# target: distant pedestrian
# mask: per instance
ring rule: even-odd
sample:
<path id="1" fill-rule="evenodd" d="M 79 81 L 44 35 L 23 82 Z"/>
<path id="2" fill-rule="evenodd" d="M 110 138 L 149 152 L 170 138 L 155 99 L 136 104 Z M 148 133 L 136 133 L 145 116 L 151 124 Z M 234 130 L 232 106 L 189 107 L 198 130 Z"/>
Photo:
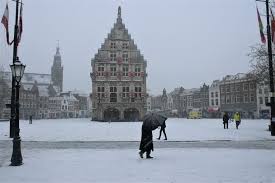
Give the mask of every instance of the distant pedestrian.
<path id="1" fill-rule="evenodd" d="M 223 116 L 223 121 L 224 129 L 228 129 L 228 125 L 229 117 L 226 111 Z"/>
<path id="2" fill-rule="evenodd" d="M 159 137 L 156 139 L 160 140 L 162 132 L 164 133 L 165 139 L 163 140 L 167 140 L 167 136 L 165 131 L 166 125 L 165 120 L 164 122 L 161 126 L 160 133 L 159 132 Z"/>
<path id="3" fill-rule="evenodd" d="M 155 150 L 154 149 L 153 146 L 153 138 L 152 129 L 147 126 L 143 124 L 142 127 L 142 133 L 140 145 L 139 151 L 140 150 L 139 154 L 142 159 L 143 157 L 143 155 L 146 151 L 146 158 L 151 159 L 149 158 L 154 158 L 150 156 L 151 151 Z"/>
<path id="4" fill-rule="evenodd" d="M 239 112 L 236 112 L 234 116 L 234 119 L 236 123 L 236 128 L 237 130 L 241 122 L 241 117 Z"/>
<path id="5" fill-rule="evenodd" d="M 32 115 L 30 115 L 29 118 L 29 124 L 32 124 Z"/>

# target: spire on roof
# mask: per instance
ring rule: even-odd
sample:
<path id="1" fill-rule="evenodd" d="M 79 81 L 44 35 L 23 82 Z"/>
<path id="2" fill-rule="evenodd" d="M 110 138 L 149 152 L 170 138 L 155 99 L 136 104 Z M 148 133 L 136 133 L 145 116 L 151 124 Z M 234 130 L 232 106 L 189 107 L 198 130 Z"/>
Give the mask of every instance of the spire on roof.
<path id="1" fill-rule="evenodd" d="M 56 54 L 56 55 L 60 55 L 60 51 L 59 40 L 57 40 Z"/>
<path id="2" fill-rule="evenodd" d="M 119 6 L 118 9 L 117 21 L 118 23 L 122 23 L 121 12 L 121 6 Z"/>
<path id="3" fill-rule="evenodd" d="M 121 18 L 121 7 L 119 5 L 118 10 L 118 18 Z"/>

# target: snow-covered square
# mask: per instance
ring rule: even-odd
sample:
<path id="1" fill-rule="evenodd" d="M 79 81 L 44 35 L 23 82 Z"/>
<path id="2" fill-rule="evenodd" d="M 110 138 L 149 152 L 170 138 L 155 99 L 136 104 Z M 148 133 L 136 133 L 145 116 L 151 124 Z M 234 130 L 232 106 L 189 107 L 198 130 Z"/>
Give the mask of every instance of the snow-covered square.
<path id="1" fill-rule="evenodd" d="M 61 119 L 57 120 L 34 120 L 32 125 L 29 122 L 24 120 L 20 121 L 20 136 L 23 141 L 139 141 L 141 136 L 141 130 L 142 122 L 112 122 L 110 123 L 90 121 L 90 119 Z M 166 124 L 167 124 L 166 130 L 169 141 L 189 141 L 212 140 L 231 140 L 235 141 L 242 140 L 270 140 L 274 139 L 267 130 L 269 122 L 268 120 L 242 120 L 239 131 L 236 129 L 234 122 L 229 123 L 229 129 L 224 131 L 222 121 L 221 119 L 192 119 L 172 118 L 167 120 Z M 9 140 L 8 136 L 9 130 L 9 122 L 0 123 L 0 140 Z M 158 129 L 154 131 L 154 137 L 157 138 L 159 130 Z"/>
<path id="2" fill-rule="evenodd" d="M 12 140 L 8 137 L 9 127 L 9 122 L 0 122 L 0 182 L 11 183 L 24 182 L 28 183 L 45 182 L 57 183 L 94 182 L 107 183 L 111 182 L 124 183 L 132 182 L 136 183 L 145 182 L 182 183 L 180 182 L 197 183 L 203 182 L 216 183 L 224 182 L 229 183 L 241 183 L 245 182 L 254 183 L 270 183 L 275 182 L 273 174 L 275 170 L 275 138 L 271 136 L 268 130 L 268 120 L 243 120 L 239 129 L 235 129 L 235 123 L 229 123 L 229 129 L 223 129 L 223 125 L 220 119 L 208 119 L 192 120 L 175 118 L 166 120 L 168 141 L 157 140 L 159 129 L 155 130 L 153 134 L 155 149 L 152 153 L 153 159 L 141 159 L 138 155 L 138 148 L 141 135 L 142 122 L 117 122 L 105 123 L 92 121 L 88 119 L 38 120 L 34 120 L 32 125 L 25 121 L 20 121 L 22 145 L 23 165 L 19 167 L 9 167 L 12 150 Z"/>

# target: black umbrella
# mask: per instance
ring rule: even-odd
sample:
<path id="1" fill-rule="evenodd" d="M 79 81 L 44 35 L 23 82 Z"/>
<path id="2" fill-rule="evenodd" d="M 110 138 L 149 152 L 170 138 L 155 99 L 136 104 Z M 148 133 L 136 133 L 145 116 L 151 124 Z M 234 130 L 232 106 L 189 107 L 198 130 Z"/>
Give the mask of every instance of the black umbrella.
<path id="1" fill-rule="evenodd" d="M 148 113 L 150 114 L 146 114 L 143 119 L 143 125 L 148 126 L 148 128 L 151 128 L 151 130 L 154 130 L 163 124 L 167 119 L 168 118 L 164 116 L 156 113 Z"/>

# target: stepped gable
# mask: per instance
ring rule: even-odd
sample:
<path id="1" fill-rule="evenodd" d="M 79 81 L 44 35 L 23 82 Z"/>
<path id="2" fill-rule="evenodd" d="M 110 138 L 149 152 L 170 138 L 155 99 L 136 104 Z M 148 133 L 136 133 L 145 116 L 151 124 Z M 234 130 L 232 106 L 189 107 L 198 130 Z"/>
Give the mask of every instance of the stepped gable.
<path id="1" fill-rule="evenodd" d="M 131 51 L 132 58 L 130 58 L 130 62 L 134 62 L 145 61 L 143 56 L 135 43 L 128 31 L 128 30 L 122 20 L 121 13 L 121 7 L 118 8 L 118 13 L 116 21 L 113 26 L 110 33 L 108 34 L 107 38 L 105 38 L 104 42 L 101 46 L 101 47 L 98 51 L 98 52 L 95 56 L 94 60 L 97 61 L 103 62 L 107 62 L 109 61 L 108 57 L 108 53 L 111 52 L 117 52 L 119 51 L 123 52 L 123 42 L 127 41 L 129 44 L 127 50 Z M 110 49 L 110 45 L 112 41 L 115 41 L 116 43 L 120 42 L 120 44 L 116 45 L 116 48 L 114 48 Z"/>

